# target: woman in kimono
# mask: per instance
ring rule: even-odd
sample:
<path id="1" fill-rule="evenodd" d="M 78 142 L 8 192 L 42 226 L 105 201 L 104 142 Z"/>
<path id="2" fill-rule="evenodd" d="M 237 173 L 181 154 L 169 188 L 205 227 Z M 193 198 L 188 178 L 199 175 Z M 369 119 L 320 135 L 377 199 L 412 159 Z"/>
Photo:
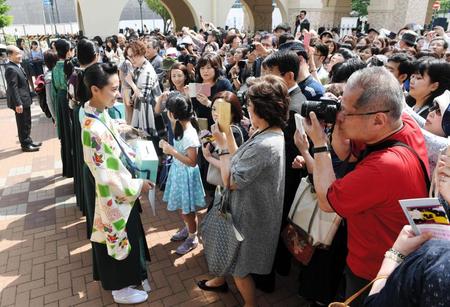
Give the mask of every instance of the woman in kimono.
<path id="1" fill-rule="evenodd" d="M 119 82 L 117 67 L 108 63 L 91 65 L 84 72 L 84 82 L 90 93 L 90 100 L 84 104 L 85 117 L 81 125 L 84 160 L 95 179 L 96 192 L 95 209 L 91 238 L 93 245 L 94 261 L 98 271 L 98 278 L 105 290 L 111 290 L 115 302 L 123 304 L 137 304 L 147 300 L 150 289 L 148 283 L 146 261 L 150 260 L 145 235 L 139 214 L 141 210 L 138 196 L 147 194 L 155 185 L 147 180 L 133 178 L 131 170 L 135 154 L 121 138 L 114 124 L 105 109 L 113 106 L 119 94 Z M 145 291 L 138 290 L 134 287 L 142 284 Z"/>
<path id="2" fill-rule="evenodd" d="M 71 44 L 66 40 L 60 39 L 54 43 L 57 52 L 58 60 L 52 72 L 52 100 L 54 104 L 54 108 L 56 113 L 56 123 L 58 136 L 60 140 L 61 146 L 62 176 L 69 178 L 73 177 L 74 170 L 73 166 L 71 127 L 71 113 L 67 96 L 67 80 L 64 69 L 64 64 L 66 59 L 70 58 L 71 54 Z"/>

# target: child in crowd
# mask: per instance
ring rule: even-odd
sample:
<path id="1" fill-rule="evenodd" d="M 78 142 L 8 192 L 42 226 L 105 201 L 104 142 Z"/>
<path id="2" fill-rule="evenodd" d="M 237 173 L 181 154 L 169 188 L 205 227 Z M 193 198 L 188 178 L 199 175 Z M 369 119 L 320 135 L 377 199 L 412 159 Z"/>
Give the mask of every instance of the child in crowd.
<path id="1" fill-rule="evenodd" d="M 160 145 L 164 153 L 173 156 L 174 161 L 170 169 L 163 198 L 168 204 L 168 211 L 180 210 L 185 223 L 185 227 L 178 231 L 171 239 L 173 241 L 184 241 L 176 250 L 176 254 L 183 255 L 196 248 L 198 244 L 197 231 L 196 210 L 205 206 L 204 192 L 199 169 L 197 165 L 197 153 L 200 142 L 195 128 L 197 124 L 193 116 L 193 109 L 189 98 L 181 94 L 169 97 L 166 106 L 168 112 L 168 116 L 174 131 L 174 146 L 172 146 L 162 139 Z"/>

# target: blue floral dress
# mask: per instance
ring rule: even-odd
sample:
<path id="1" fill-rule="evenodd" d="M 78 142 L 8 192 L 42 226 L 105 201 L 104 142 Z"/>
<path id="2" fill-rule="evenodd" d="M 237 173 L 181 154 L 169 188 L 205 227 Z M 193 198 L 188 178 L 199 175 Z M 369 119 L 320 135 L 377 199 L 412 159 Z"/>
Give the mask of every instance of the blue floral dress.
<path id="1" fill-rule="evenodd" d="M 205 206 L 205 194 L 202 183 L 200 172 L 198 165 L 194 167 L 188 166 L 175 158 L 170 169 L 163 198 L 168 204 L 167 209 L 170 211 L 181 210 L 183 214 L 189 214 Z M 184 132 L 182 140 L 174 140 L 174 146 L 177 151 L 183 155 L 187 155 L 187 149 L 192 147 L 196 148 L 200 147 L 200 142 L 196 130 L 190 125 Z"/>

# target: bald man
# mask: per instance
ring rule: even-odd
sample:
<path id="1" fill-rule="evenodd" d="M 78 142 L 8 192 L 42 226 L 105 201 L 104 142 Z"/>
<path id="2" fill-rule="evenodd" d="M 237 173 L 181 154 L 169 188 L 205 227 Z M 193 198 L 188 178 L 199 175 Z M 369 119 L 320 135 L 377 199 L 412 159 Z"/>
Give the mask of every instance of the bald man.
<path id="1" fill-rule="evenodd" d="M 15 46 L 9 45 L 11 46 L 7 46 L 6 52 L 9 62 L 6 66 L 5 75 L 7 82 L 7 106 L 15 112 L 16 121 L 19 139 L 23 152 L 33 152 L 38 151 L 42 143 L 34 144 L 30 136 L 31 128 L 31 113 L 30 108 L 32 101 L 27 79 L 25 72 L 21 66 L 22 58 L 21 50 Z"/>

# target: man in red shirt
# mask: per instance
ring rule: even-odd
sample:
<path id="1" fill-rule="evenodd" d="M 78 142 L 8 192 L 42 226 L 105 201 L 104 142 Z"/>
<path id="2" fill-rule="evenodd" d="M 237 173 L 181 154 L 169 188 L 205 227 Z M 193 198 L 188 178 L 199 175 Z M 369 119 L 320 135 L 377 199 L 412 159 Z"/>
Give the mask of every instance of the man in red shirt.
<path id="1" fill-rule="evenodd" d="M 348 230 L 348 250 L 346 274 L 346 293 L 347 297 L 353 294 L 375 277 L 382 262 L 385 253 L 392 245 L 403 226 L 408 223 L 399 204 L 400 199 L 427 197 L 428 193 L 425 178 L 428 174 L 428 158 L 423 136 L 418 125 L 408 115 L 402 116 L 403 93 L 398 81 L 383 67 L 370 67 L 354 73 L 347 82 L 341 101 L 341 106 L 334 129 L 332 147 L 341 160 L 349 157 L 355 161 L 357 155 L 351 149 L 351 144 L 359 144 L 358 148 L 365 148 L 369 153 L 357 164 L 356 168 L 341 179 L 336 179 L 328 149 L 328 138 L 314 113 L 310 112 L 310 122 L 305 124 L 305 129 L 314 144 L 314 183 L 320 208 L 327 212 L 335 212 L 347 220 Z M 388 140 L 397 140 L 411 147 L 396 146 L 370 152 L 374 146 Z M 353 302 L 351 307 L 362 305 L 365 296 L 361 296 L 358 302 Z M 425 172 L 418 157 L 424 162 Z"/>

